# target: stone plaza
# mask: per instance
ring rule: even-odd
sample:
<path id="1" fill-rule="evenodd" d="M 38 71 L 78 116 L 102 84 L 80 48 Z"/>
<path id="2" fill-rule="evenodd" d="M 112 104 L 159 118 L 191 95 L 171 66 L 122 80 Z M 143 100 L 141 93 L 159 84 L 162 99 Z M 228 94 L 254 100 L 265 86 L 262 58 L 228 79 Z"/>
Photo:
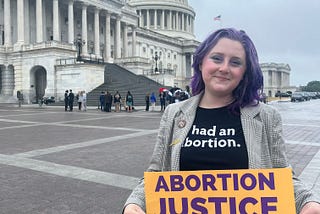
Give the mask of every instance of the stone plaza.
<path id="1" fill-rule="evenodd" d="M 135 112 L 106 113 L 92 107 L 85 112 L 65 112 L 63 106 L 44 106 L 40 109 L 38 105 L 9 106 L 2 105 L 0 109 L 0 150 L 0 183 L 1 187 L 0 198 L 0 213 L 11 214 L 29 213 L 36 214 L 40 213 L 53 214 L 67 213 L 71 214 L 114 214 L 121 213 L 124 202 L 147 168 L 153 150 L 161 116 L 160 111 L 148 112 L 143 111 L 143 107 L 137 107 Z M 283 120 L 283 127 L 288 157 L 296 173 L 306 184 L 310 188 L 319 193 L 320 189 L 320 111 L 319 106 L 320 100 L 312 100 L 307 102 L 296 103 L 286 102 L 273 102 L 268 104 L 280 110 Z"/>

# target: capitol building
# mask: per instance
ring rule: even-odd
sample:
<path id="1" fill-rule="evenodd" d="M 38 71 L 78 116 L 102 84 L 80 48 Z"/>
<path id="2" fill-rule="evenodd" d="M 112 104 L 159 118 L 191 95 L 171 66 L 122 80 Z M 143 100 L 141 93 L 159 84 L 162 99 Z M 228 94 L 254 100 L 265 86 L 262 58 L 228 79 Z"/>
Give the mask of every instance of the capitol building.
<path id="1" fill-rule="evenodd" d="M 196 15 L 192 7 L 190 7 L 187 0 L 0 0 L 0 102 L 6 102 L 15 99 L 18 91 L 22 92 L 24 96 L 24 102 L 31 103 L 44 96 L 54 96 L 59 100 L 63 99 L 64 89 L 84 90 L 88 92 L 96 88 L 105 81 L 104 72 L 104 63 L 116 64 L 135 74 L 143 75 L 164 85 L 184 88 L 189 85 L 192 74 L 193 53 L 199 44 L 194 35 L 194 23 Z M 269 86 L 268 93 L 271 97 L 276 91 L 289 87 L 289 75 L 290 67 L 281 65 L 279 70 L 277 64 L 265 64 L 263 68 L 265 79 L 265 85 Z"/>

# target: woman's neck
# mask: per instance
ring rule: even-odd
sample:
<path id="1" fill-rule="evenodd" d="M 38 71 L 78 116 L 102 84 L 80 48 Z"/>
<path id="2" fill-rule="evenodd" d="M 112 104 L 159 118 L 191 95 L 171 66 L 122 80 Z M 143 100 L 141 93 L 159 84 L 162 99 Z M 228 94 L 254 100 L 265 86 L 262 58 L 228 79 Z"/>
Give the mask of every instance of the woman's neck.
<path id="1" fill-rule="evenodd" d="M 226 106 L 230 104 L 234 101 L 234 97 L 233 99 L 232 95 L 226 96 L 215 96 L 211 94 L 207 93 L 204 93 L 203 98 L 202 96 L 201 100 L 199 104 L 199 107 L 206 108 L 218 108 Z"/>

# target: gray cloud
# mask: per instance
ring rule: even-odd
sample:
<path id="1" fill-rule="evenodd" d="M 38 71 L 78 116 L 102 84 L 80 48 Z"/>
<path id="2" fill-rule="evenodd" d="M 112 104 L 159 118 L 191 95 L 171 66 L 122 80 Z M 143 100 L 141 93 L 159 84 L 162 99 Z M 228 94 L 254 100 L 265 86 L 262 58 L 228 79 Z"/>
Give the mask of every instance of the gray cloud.
<path id="1" fill-rule="evenodd" d="M 291 85 L 306 85 L 308 81 L 316 80 L 320 80 L 320 73 L 318 63 L 320 59 L 320 20 L 320 1 L 316 0 L 310 0 L 306 1 L 298 0 L 200 0 L 189 0 L 189 5 L 193 7 L 196 13 L 195 32 L 197 39 L 201 41 L 209 34 L 216 29 L 223 27 L 232 27 L 245 30 L 254 42 L 258 51 L 261 62 L 288 63 L 291 68 Z M 213 20 L 216 15 L 221 15 L 221 22 Z"/>

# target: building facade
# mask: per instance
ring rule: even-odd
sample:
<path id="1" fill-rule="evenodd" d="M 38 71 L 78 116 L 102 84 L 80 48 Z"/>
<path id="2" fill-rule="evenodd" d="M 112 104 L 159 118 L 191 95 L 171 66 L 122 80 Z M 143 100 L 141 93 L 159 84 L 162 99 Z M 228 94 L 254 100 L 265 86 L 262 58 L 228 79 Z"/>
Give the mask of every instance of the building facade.
<path id="1" fill-rule="evenodd" d="M 260 65 L 263 73 L 264 79 L 264 93 L 266 93 L 266 95 L 270 97 L 274 97 L 277 92 L 283 92 L 292 91 L 292 92 L 296 90 L 295 87 L 290 86 L 290 73 L 291 69 L 289 65 L 288 64 L 280 63 L 261 63 Z"/>
<path id="2" fill-rule="evenodd" d="M 65 90 L 71 88 L 75 91 L 82 90 L 90 91 L 103 83 L 104 68 L 103 64 L 88 64 L 76 60 L 80 55 L 82 59 L 93 59 L 100 62 L 116 63 L 137 74 L 143 74 L 165 85 L 184 87 L 188 82 L 192 74 L 192 54 L 199 43 L 195 38 L 193 31 L 195 13 L 185 0 L 158 1 L 92 0 L 0 0 L 0 96 L 2 101 L 13 99 L 18 91 L 23 93 L 25 101 L 29 103 L 34 102 L 44 96 L 54 96 L 61 100 Z"/>
<path id="3" fill-rule="evenodd" d="M 183 87 L 189 84 L 192 73 L 192 55 L 199 43 L 194 36 L 194 28 L 195 12 L 188 4 L 188 0 L 0 0 L 0 102 L 10 102 L 15 100 L 18 91 L 22 92 L 26 103 L 36 102 L 44 96 L 55 96 L 58 100 L 62 100 L 64 91 L 71 88 L 76 92 L 82 90 L 89 92 L 104 82 L 104 65 L 100 63 L 84 63 L 84 59 L 100 62 L 115 63 L 126 68 L 133 73 L 144 75 L 164 85 Z M 265 77 L 265 89 L 271 97 L 278 91 L 289 87 L 290 66 L 286 65 L 270 64 L 262 64 Z"/>

